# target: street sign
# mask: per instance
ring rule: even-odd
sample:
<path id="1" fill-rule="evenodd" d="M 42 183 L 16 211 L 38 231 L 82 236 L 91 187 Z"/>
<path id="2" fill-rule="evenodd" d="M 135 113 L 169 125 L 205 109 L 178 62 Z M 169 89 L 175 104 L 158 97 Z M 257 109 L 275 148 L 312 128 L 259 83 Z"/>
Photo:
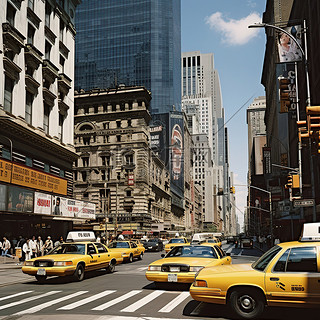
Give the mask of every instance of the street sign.
<path id="1" fill-rule="evenodd" d="M 312 207 L 314 204 L 314 199 L 303 199 L 301 200 L 294 200 L 293 205 L 295 207 Z"/>

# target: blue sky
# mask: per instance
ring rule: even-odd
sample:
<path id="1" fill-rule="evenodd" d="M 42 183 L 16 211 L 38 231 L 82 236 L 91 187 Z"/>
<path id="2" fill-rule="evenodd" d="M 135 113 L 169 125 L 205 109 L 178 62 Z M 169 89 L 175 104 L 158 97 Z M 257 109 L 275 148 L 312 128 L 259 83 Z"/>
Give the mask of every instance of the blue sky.
<path id="1" fill-rule="evenodd" d="M 181 0 L 182 14 L 181 18 L 182 46 L 182 52 L 194 51 L 198 50 L 202 53 L 214 53 L 215 68 L 219 72 L 225 117 L 227 122 L 240 107 L 252 96 L 264 95 L 264 87 L 260 84 L 263 63 L 265 44 L 265 34 L 263 29 L 248 29 L 246 25 L 261 21 L 265 8 L 266 0 Z M 246 110 L 252 100 L 227 124 L 229 132 L 229 141 L 230 169 L 234 172 L 235 184 L 246 185 L 248 164 Z M 236 201 L 237 207 L 244 211 L 247 192 L 246 187 L 236 187 Z M 237 209 L 240 223 L 242 224 L 243 218 Z"/>

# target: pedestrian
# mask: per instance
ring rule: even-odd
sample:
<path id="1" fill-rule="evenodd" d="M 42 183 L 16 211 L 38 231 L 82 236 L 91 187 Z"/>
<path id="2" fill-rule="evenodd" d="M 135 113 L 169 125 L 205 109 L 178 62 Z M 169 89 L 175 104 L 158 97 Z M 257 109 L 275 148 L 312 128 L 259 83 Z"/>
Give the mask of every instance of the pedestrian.
<path id="1" fill-rule="evenodd" d="M 11 248 L 11 244 L 9 240 L 5 237 L 3 237 L 2 250 L 2 256 L 6 256 L 10 258 L 14 258 L 13 259 L 15 258 L 9 253 Z"/>
<path id="2" fill-rule="evenodd" d="M 0 255 L 2 255 L 2 242 L 0 240 Z"/>
<path id="3" fill-rule="evenodd" d="M 38 236 L 36 243 L 37 251 L 37 256 L 42 256 L 43 254 L 43 241 L 41 237 L 42 236 Z"/>
<path id="4" fill-rule="evenodd" d="M 280 239 L 279 238 L 275 238 L 274 243 L 275 245 L 280 244 Z"/>
<path id="5" fill-rule="evenodd" d="M 22 248 L 22 249 L 25 254 L 25 259 L 26 261 L 31 259 L 32 257 L 32 249 L 30 245 L 30 241 L 32 240 L 28 239 L 27 239 Z"/>
<path id="6" fill-rule="evenodd" d="M 54 243 L 54 247 L 56 247 L 60 245 L 64 242 L 62 235 L 59 239 L 60 240 L 58 240 Z"/>
<path id="7" fill-rule="evenodd" d="M 20 234 L 17 244 L 17 249 L 18 247 L 21 251 L 21 257 L 19 257 L 19 261 L 21 262 L 25 261 L 25 254 L 22 249 L 23 247 L 24 242 L 25 244 L 25 240 Z"/>
<path id="8" fill-rule="evenodd" d="M 50 236 L 48 236 L 47 239 L 44 244 L 43 249 L 44 255 L 46 255 L 49 251 L 53 249 L 53 243 Z"/>
<path id="9" fill-rule="evenodd" d="M 263 245 L 263 239 L 261 235 L 260 234 L 258 238 L 259 244 L 260 249 L 262 249 Z"/>
<path id="10" fill-rule="evenodd" d="M 32 251 L 31 258 L 33 258 L 37 257 L 37 253 L 36 238 L 37 237 L 33 236 L 32 237 L 29 241 L 29 247 L 30 247 Z"/>

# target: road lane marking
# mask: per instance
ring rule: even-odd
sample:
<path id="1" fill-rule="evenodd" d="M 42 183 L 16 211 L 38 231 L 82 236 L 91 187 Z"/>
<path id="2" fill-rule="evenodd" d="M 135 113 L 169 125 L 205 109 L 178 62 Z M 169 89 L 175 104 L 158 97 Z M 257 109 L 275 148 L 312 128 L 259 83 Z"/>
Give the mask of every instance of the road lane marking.
<path id="1" fill-rule="evenodd" d="M 107 290 L 89 297 L 78 301 L 62 307 L 61 307 L 56 310 L 71 310 L 75 308 L 85 304 L 103 297 L 113 293 L 117 291 L 115 290 Z"/>
<path id="2" fill-rule="evenodd" d="M 38 299 L 44 297 L 52 295 L 58 293 L 62 292 L 60 291 L 51 291 L 49 292 L 35 296 L 29 297 L 25 299 L 10 303 L 6 305 L 0 306 L 0 310 L 1 310 L 14 306 L 25 303 Z"/>
<path id="3" fill-rule="evenodd" d="M 183 292 L 179 295 L 169 303 L 161 309 L 158 311 L 164 313 L 168 313 L 172 311 L 175 308 L 182 302 L 189 297 L 190 297 L 190 293 L 188 292 Z"/>
<path id="4" fill-rule="evenodd" d="M 134 312 L 145 305 L 153 300 L 164 293 L 166 291 L 160 290 L 158 290 L 151 293 L 145 297 L 141 299 L 129 306 L 119 311 L 122 312 Z"/>
<path id="5" fill-rule="evenodd" d="M 0 298 L 0 301 L 12 298 L 18 296 L 29 293 L 34 292 L 32 291 L 23 291 L 25 292 L 21 292 L 7 296 Z"/>
<path id="6" fill-rule="evenodd" d="M 40 311 L 45 308 L 52 306 L 54 304 L 56 304 L 75 297 L 88 292 L 89 291 L 80 291 L 75 293 L 50 301 L 36 306 L 28 309 L 26 309 L 15 314 L 13 315 L 18 315 L 29 314 L 34 313 Z"/>
<path id="7" fill-rule="evenodd" d="M 128 299 L 133 296 L 143 291 L 141 290 L 133 290 L 119 297 L 101 305 L 90 310 L 92 310 L 99 311 L 104 310 L 118 303 Z"/>
<path id="8" fill-rule="evenodd" d="M 146 266 L 142 267 L 136 269 L 142 271 L 147 269 L 148 267 L 149 266 Z"/>

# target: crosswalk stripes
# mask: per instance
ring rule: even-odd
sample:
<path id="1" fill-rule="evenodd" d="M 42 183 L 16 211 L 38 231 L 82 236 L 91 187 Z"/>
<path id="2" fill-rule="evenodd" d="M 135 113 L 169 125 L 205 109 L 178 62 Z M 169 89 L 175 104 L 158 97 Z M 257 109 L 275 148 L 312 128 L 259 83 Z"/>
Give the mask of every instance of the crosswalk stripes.
<path id="1" fill-rule="evenodd" d="M 62 291 L 49 291 L 49 292 L 35 296 L 32 296 L 25 299 L 14 302 L 4 305 L 0 306 L 0 310 L 1 310 L 15 306 L 21 304 L 29 302 L 35 300 L 45 297 L 61 292 Z"/>
<path id="2" fill-rule="evenodd" d="M 172 311 L 175 308 L 182 302 L 190 296 L 189 292 L 183 292 L 179 295 L 169 303 L 161 309 L 160 308 L 159 312 L 164 313 L 168 313 Z"/>
<path id="3" fill-rule="evenodd" d="M 23 291 L 25 292 L 21 292 L 7 296 L 0 298 L 0 302 L 1 301 L 12 298 L 26 294 L 33 292 L 34 291 Z"/>
<path id="4" fill-rule="evenodd" d="M 89 291 L 80 291 L 69 295 L 53 300 L 50 301 L 36 306 L 28 309 L 26 309 L 15 314 L 16 315 L 30 314 L 33 313 L 40 311 L 43 309 L 53 305 L 61 302 L 75 297 L 88 292 Z"/>
<path id="5" fill-rule="evenodd" d="M 101 305 L 90 310 L 92 310 L 99 311 L 104 310 L 120 302 L 124 301 L 141 292 L 143 291 L 141 290 L 133 290 L 119 297 Z"/>
<path id="6" fill-rule="evenodd" d="M 141 299 L 129 306 L 119 311 L 124 312 L 134 312 L 146 304 L 150 302 L 156 298 L 164 293 L 166 291 L 160 290 L 159 290 L 151 293 L 145 297 Z"/>
<path id="7" fill-rule="evenodd" d="M 57 310 L 71 310 L 75 308 L 88 303 L 95 300 L 99 299 L 115 292 L 117 292 L 114 290 L 107 290 L 89 297 L 78 301 L 70 304 L 63 307 L 58 308 Z"/>

